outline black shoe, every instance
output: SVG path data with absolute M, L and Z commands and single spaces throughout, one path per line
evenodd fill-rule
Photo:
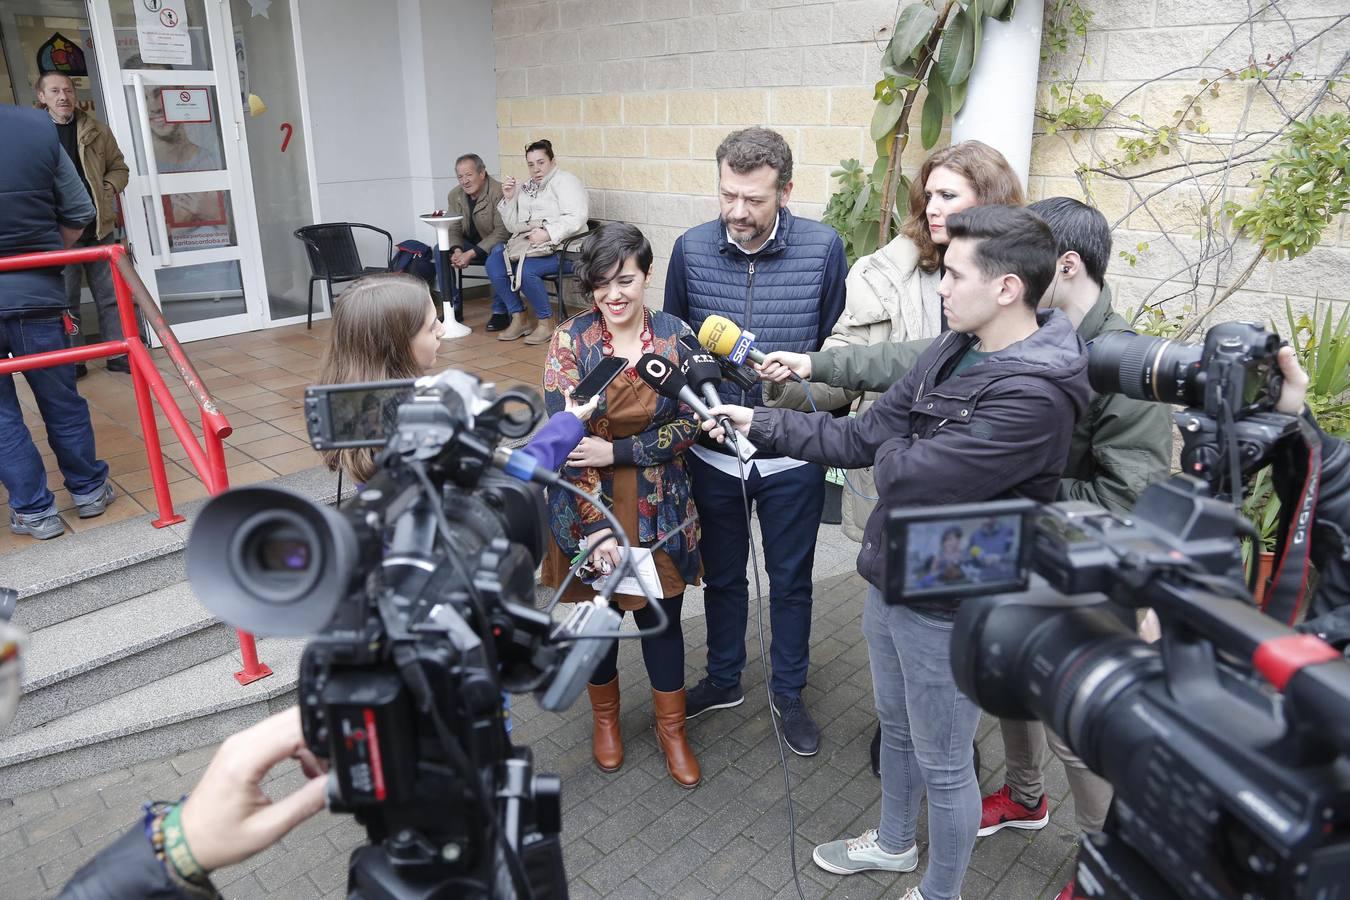
M 75 370 L 77 379 L 83 378 L 88 375 L 88 367 L 83 363 L 77 363 L 75 366 Z
M 878 723 L 870 745 L 870 759 L 872 772 L 876 778 L 880 776 L 881 725 Z
M 462 324 L 464 321 L 464 314 L 462 306 L 454 309 L 454 315 L 455 321 Z
M 131 370 L 128 358 L 124 356 L 108 358 L 106 366 L 108 371 L 125 374 L 129 374 Z
M 686 696 L 686 719 L 691 719 L 709 710 L 735 707 L 744 703 L 744 695 L 739 685 L 729 688 L 723 688 L 716 685 L 706 676 L 694 687 L 688 690 Z
M 504 330 L 509 326 L 511 319 L 509 313 L 494 313 L 490 318 L 486 326 L 486 331 L 491 332 L 496 332 Z
M 784 739 L 791 751 L 800 756 L 813 756 L 819 751 L 820 732 L 818 727 L 811 717 L 799 695 L 773 694 L 772 710 L 780 717 Z

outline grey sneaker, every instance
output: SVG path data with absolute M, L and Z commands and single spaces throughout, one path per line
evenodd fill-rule
M 58 515 L 54 514 L 43 517 L 22 517 L 10 510 L 10 525 L 12 533 L 29 535 L 39 540 L 48 540 L 62 535 L 65 530 L 65 524 Z
M 77 505 L 78 517 L 82 519 L 92 518 L 102 515 L 115 499 L 116 495 L 111 483 L 105 482 L 102 493 L 97 498 L 86 503 Z
M 877 829 L 869 829 L 856 838 L 830 842 L 818 846 L 814 849 L 812 858 L 819 867 L 834 874 L 846 875 L 866 871 L 910 872 L 917 868 L 918 857 L 917 844 L 898 854 L 886 853 L 877 843 Z

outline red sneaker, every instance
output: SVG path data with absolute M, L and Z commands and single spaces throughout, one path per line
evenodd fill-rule
M 1071 879 L 1069 883 L 1057 894 L 1055 900 L 1074 900 L 1075 894 L 1075 880 Z
M 982 799 L 982 814 L 978 836 L 989 836 L 1007 827 L 1031 830 L 1039 830 L 1049 823 L 1048 805 L 1046 799 L 1043 795 L 1035 808 L 1028 808 L 1012 798 L 1009 787 L 1005 784 L 999 791 Z

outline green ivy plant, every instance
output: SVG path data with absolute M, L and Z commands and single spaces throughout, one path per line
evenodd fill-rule
M 978 55 L 985 19 L 1008 22 L 1015 10 L 1015 0 L 945 0 L 940 9 L 928 2 L 910 2 L 901 9 L 881 59 L 881 78 L 874 86 L 875 105 L 869 134 L 876 143 L 879 157 L 869 173 L 856 159 L 844 160 L 832 174 L 841 184 L 829 200 L 823 220 L 841 233 L 850 264 L 888 241 L 903 221 L 905 211 L 897 208 L 897 197 L 910 186 L 908 180 L 899 170 L 899 162 L 909 138 L 909 119 L 921 88 L 927 92 L 920 114 L 920 138 L 925 150 L 935 146 L 945 120 L 959 112 L 965 101 L 969 77 Z

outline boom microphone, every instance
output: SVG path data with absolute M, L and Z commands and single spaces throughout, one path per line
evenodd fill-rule
M 765 354 L 754 346 L 754 333 L 743 330 L 728 318 L 714 315 L 708 317 L 700 328 L 698 339 L 704 348 L 739 365 L 747 360 L 762 365 L 766 358 Z M 790 376 L 796 381 L 805 383 L 795 373 Z
M 661 395 L 684 402 L 702 420 L 715 422 L 722 426 L 737 453 L 743 461 L 747 461 L 757 452 L 753 445 L 739 434 L 725 417 L 719 419 L 713 415 L 707 405 L 693 392 L 685 378 L 666 358 L 653 353 L 646 353 L 637 361 L 636 368 L 639 377 Z

